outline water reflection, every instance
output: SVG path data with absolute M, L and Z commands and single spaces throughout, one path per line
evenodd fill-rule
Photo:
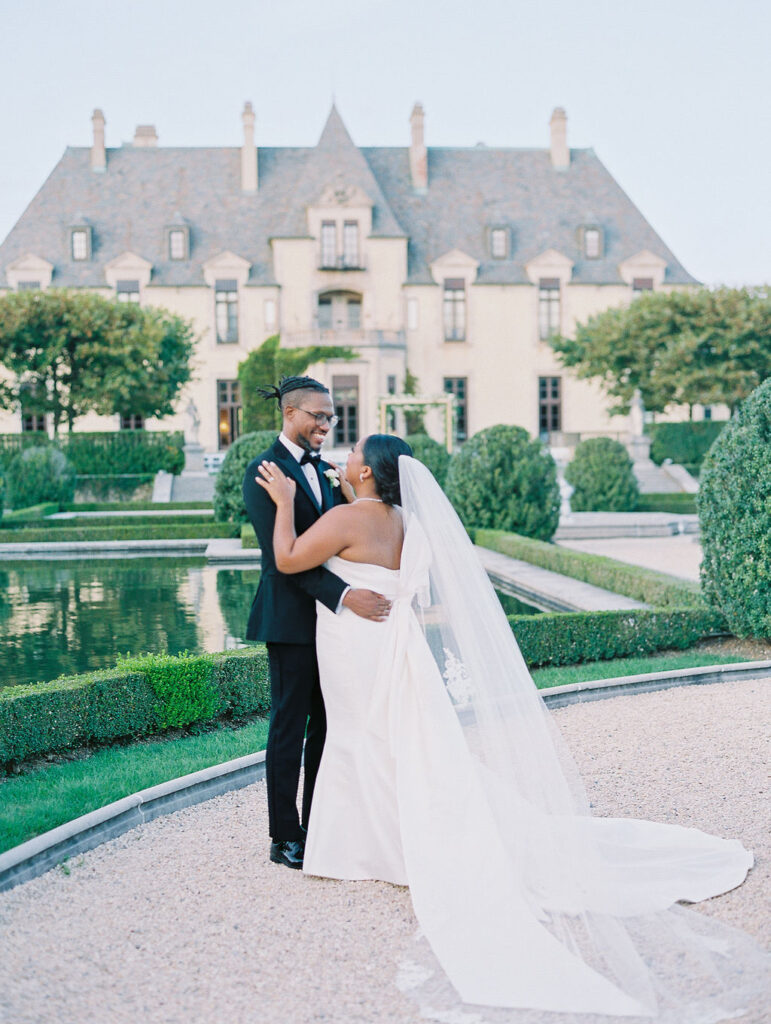
M 0 685 L 44 680 L 114 665 L 118 653 L 165 652 L 220 650 L 239 644 L 260 574 L 255 570 L 228 569 L 206 564 L 203 559 L 132 559 L 90 560 L 81 562 L 33 561 L 0 564 Z
M 114 665 L 118 654 L 153 652 L 218 651 L 241 645 L 260 571 L 207 564 L 204 559 L 158 557 L 151 558 L 93 559 L 82 561 L 46 561 L 0 562 L 0 686 L 52 679 L 64 674 L 74 674 Z M 499 594 L 507 614 L 530 614 L 538 611 L 507 595 Z

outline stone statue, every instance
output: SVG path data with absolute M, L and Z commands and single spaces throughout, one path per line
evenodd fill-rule
M 636 389 L 631 403 L 629 417 L 631 435 L 636 438 L 644 435 L 644 413 L 645 411 L 640 390 Z
M 185 443 L 197 445 L 199 442 L 200 415 L 194 400 L 191 398 L 185 410 L 185 413 L 188 419 L 187 426 L 185 433 Z

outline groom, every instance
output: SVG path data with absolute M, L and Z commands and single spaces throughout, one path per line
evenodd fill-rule
M 337 421 L 329 390 L 311 377 L 288 377 L 268 391 L 259 391 L 265 399 L 277 399 L 282 415 L 282 432 L 272 446 L 248 464 L 243 485 L 244 502 L 261 548 L 261 576 L 248 621 L 246 638 L 266 642 L 270 669 L 271 711 L 266 753 L 266 773 L 272 862 L 302 869 L 305 839 L 314 787 L 326 734 L 326 720 L 315 649 L 316 599 L 337 613 L 345 606 L 362 617 L 382 622 L 387 616 L 390 603 L 384 596 L 365 589 L 353 589 L 323 566 L 288 576 L 275 568 L 273 537 L 276 506 L 255 480 L 262 460 L 272 461 L 297 482 L 294 509 L 297 535 L 310 528 L 326 510 L 345 501 L 340 485 L 334 487 L 325 473 L 334 468 L 320 459 L 320 447 Z M 302 803 L 302 817 L 298 817 L 297 796 L 304 738 L 305 742 L 305 779 Z

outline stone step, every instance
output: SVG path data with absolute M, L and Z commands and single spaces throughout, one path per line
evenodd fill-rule
M 174 477 L 172 482 L 170 500 L 174 502 L 181 501 L 212 501 L 214 494 L 215 479 L 206 472 L 198 473 L 183 473 L 181 475 Z

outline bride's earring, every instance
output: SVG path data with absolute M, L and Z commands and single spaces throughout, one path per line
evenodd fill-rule
M 360 482 L 363 482 L 365 478 L 365 477 L 362 471 L 359 476 Z

